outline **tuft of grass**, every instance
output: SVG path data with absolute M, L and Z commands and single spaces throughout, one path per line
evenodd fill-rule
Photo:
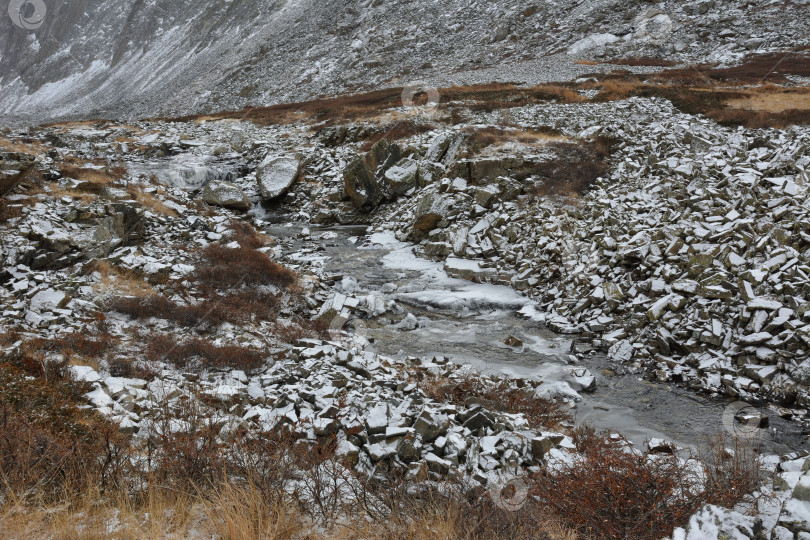
M 297 282 L 298 277 L 294 272 L 273 261 L 265 254 L 245 246 L 234 248 L 227 247 L 217 244 L 211 244 L 202 250 L 200 258 L 202 262 L 193 273 L 193 278 L 204 286 L 217 290 L 225 290 L 243 286 L 273 285 L 283 289 L 289 288 Z
M 366 152 L 370 150 L 376 143 L 385 138 L 393 142 L 399 140 L 411 137 L 415 135 L 435 130 L 435 126 L 411 120 L 400 120 L 389 124 L 384 127 L 360 146 L 361 151 Z
M 145 298 L 131 297 L 115 297 L 108 302 L 107 308 L 127 315 L 137 320 L 153 318 L 169 320 L 185 328 L 218 326 L 224 323 L 241 324 L 248 323 L 254 320 L 273 320 L 280 297 L 264 292 L 241 291 L 222 295 L 213 294 L 199 302 L 191 304 L 179 304 L 158 293 Z

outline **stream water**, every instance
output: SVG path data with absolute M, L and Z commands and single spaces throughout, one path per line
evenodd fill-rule
M 355 331 L 367 339 L 371 350 L 389 356 L 444 356 L 457 363 L 469 364 L 485 373 L 503 374 L 541 381 L 549 385 L 567 378 L 572 367 L 586 367 L 597 380 L 596 390 L 590 393 L 579 392 L 582 397 L 575 409 L 576 422 L 622 433 L 637 446 L 652 438 L 670 439 L 686 449 L 699 449 L 715 434 L 724 430 L 723 413 L 732 401 L 696 393 L 669 383 L 651 382 L 612 363 L 603 355 L 589 355 L 573 364 L 569 355 L 570 339 L 553 333 L 543 325 L 531 301 L 508 287 L 476 284 L 447 276 L 442 264 L 417 258 L 409 245 L 398 242 L 389 234 L 366 235 L 364 227 L 313 228 L 310 235 L 300 236 L 301 225 L 278 223 L 267 228 L 271 235 L 283 239 L 284 255 L 292 262 L 308 261 L 321 267 L 339 292 L 378 296 L 386 305 L 393 300 L 405 310 L 402 314 L 389 312 L 354 323 Z M 806 447 L 800 427 L 771 414 L 768 428 L 758 430 L 763 452 L 782 453 Z M 523 345 L 512 348 L 503 342 L 509 335 L 519 339 Z

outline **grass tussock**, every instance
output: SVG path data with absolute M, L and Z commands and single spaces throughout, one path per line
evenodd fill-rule
M 107 309 L 127 315 L 136 320 L 143 320 L 152 318 L 170 321 L 182 327 L 191 328 L 209 329 L 225 323 L 242 324 L 260 320 L 274 320 L 276 313 L 276 307 L 280 301 L 279 296 L 264 292 L 241 291 L 222 294 L 214 294 L 194 303 L 180 304 L 160 294 L 155 294 L 144 298 L 132 297 L 115 297 L 108 302 Z
M 240 243 L 240 247 L 236 248 L 228 247 L 218 244 L 212 244 L 203 249 L 200 255 L 201 262 L 193 274 L 193 278 L 202 285 L 215 290 L 224 290 L 247 286 L 271 285 L 284 289 L 289 288 L 297 283 L 298 277 L 294 272 L 273 261 L 265 254 Z M 251 236 L 250 241 L 255 241 Z
M 516 129 L 510 129 L 494 126 L 470 127 L 465 129 L 466 141 L 471 153 L 474 154 L 487 147 L 502 146 L 511 143 L 517 143 L 529 145 L 542 144 L 555 141 L 559 142 L 565 139 L 564 135 L 554 128 Z
M 155 291 L 150 283 L 146 281 L 141 273 L 132 271 L 111 263 L 105 260 L 97 259 L 87 264 L 84 269 L 85 273 L 89 273 L 98 272 L 101 277 L 100 281 L 94 286 L 99 293 L 108 293 L 114 291 L 118 294 L 132 297 L 141 298 L 155 294 Z
M 60 173 L 64 176 L 81 182 L 81 184 L 71 191 L 82 193 L 98 195 L 104 188 L 109 187 L 126 176 L 127 170 L 123 164 L 118 164 L 110 166 L 109 164 L 92 161 L 80 160 L 69 156 L 59 167 Z
M 154 213 L 166 216 L 175 217 L 178 215 L 176 210 L 168 207 L 161 199 L 157 193 L 166 193 L 164 188 L 158 188 L 156 193 L 148 192 L 144 190 L 143 186 L 137 185 L 131 185 L 127 188 L 127 192 L 141 205 Z

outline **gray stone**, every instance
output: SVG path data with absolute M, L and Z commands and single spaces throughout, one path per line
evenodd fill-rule
M 267 156 L 257 170 L 257 179 L 261 196 L 265 201 L 273 200 L 283 195 L 287 192 L 298 177 L 300 172 L 300 165 L 298 160 L 293 157 L 277 156 Z
M 243 211 L 250 209 L 250 201 L 238 186 L 231 183 L 218 180 L 213 180 L 207 184 L 202 193 L 202 198 L 204 202 L 216 206 Z

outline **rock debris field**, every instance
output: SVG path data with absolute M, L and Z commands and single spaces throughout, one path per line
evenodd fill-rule
M 402 471 L 411 482 L 441 481 L 451 475 L 485 486 L 577 461 L 570 417 L 547 414 L 541 424 L 528 408 L 514 413 L 492 405 L 492 392 L 546 400 L 566 412 L 595 384 L 595 376 L 582 367 L 564 384 L 486 376 L 439 357 L 388 357 L 373 352 L 358 329 L 362 321 L 397 316 L 402 333 L 415 329 L 415 317 L 406 315 L 408 300 L 463 315 L 487 306 L 440 297 L 421 302 L 417 290 L 392 300 L 354 293 L 323 270 L 322 243 L 335 233 L 315 228 L 364 224 L 376 235 L 411 244 L 416 255 L 441 263 L 448 276 L 511 287 L 524 298 L 509 309 L 572 339 L 571 361 L 604 354 L 616 368 L 722 399 L 756 404 L 761 429 L 770 415 L 806 426 L 810 395 L 810 206 L 810 130 L 805 125 L 778 129 L 728 128 L 703 117 L 681 113 L 668 100 L 637 97 L 612 103 L 542 103 L 491 112 L 472 112 L 460 123 L 438 122 L 406 107 L 384 112 L 398 121 L 431 125 L 404 137 L 387 137 L 374 119 L 322 126 L 301 121 L 261 127 L 244 120 L 65 124 L 3 133 L 0 316 L 4 357 L 26 349 L 32 337 L 49 340 L 45 361 L 66 363 L 73 380 L 89 383 L 88 404 L 116 422 L 140 449 L 161 430 L 184 430 L 183 422 L 166 422 L 168 411 L 195 400 L 226 443 L 242 428 L 268 432 L 286 424 L 308 442 L 330 435 L 356 472 L 371 475 L 383 465 Z M 810 533 L 810 459 L 806 448 L 787 455 L 763 457 L 770 478 L 759 490 L 775 496 L 761 506 L 705 507 L 671 538 L 801 538 Z M 281 220 L 301 222 L 287 237 L 266 233 Z M 462 399 L 439 392 L 472 381 L 477 389 Z M 87 339 L 104 351 L 88 362 Z M 670 448 L 665 441 L 650 441 L 644 452 Z

